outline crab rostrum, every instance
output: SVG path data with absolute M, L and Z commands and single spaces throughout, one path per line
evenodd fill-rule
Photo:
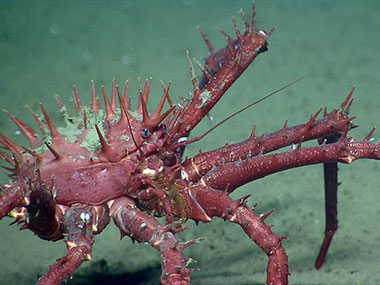
M 109 224 L 111 217 L 123 236 L 128 236 L 135 241 L 147 243 L 160 252 L 162 265 L 161 283 L 166 284 L 189 284 L 190 273 L 196 269 L 186 267 L 193 260 L 183 255 L 183 249 L 201 239 L 180 243 L 176 237 L 176 233 L 184 230 L 183 223 L 188 220 L 206 223 L 217 217 L 239 224 L 253 242 L 259 245 L 269 258 L 267 284 L 287 284 L 289 274 L 287 256 L 281 244 L 282 236 L 275 235 L 264 220 L 270 214 L 258 215 L 246 203 L 247 196 L 235 201 L 228 195 L 241 185 L 267 175 L 288 169 L 311 164 L 324 163 L 331 166 L 325 171 L 330 193 L 336 192 L 336 162 L 350 163 L 359 158 L 380 159 L 379 145 L 370 142 L 371 133 L 362 141 L 355 141 L 347 136 L 347 132 L 354 127 L 348 114 L 352 101 L 352 91 L 337 110 L 330 112 L 324 110 L 322 119 L 317 119 L 321 109 L 305 124 L 290 127 L 286 125 L 275 133 L 259 136 L 253 131 L 247 140 L 184 159 L 182 155 L 186 145 L 200 139 L 189 139 L 190 132 L 209 112 L 227 90 L 260 53 L 265 52 L 268 46 L 267 40 L 273 30 L 268 33 L 256 29 L 254 4 L 251 24 L 242 12 L 245 29 L 242 34 L 234 23 L 237 39 L 233 40 L 222 31 L 227 41 L 226 47 L 216 51 L 200 29 L 202 35 L 209 49 L 210 53 L 201 69 L 203 76 L 197 80 L 189 57 L 193 89 L 193 98 L 174 105 L 169 95 L 170 83 L 163 87 L 163 96 L 154 113 L 150 114 L 147 109 L 151 80 L 146 80 L 144 89 L 140 81 L 139 101 L 137 111 L 131 110 L 127 84 L 122 93 L 114 80 L 110 102 L 104 88 L 102 90 L 105 108 L 101 108 L 92 81 L 92 107 L 82 105 L 75 87 L 73 92 L 77 115 L 70 116 L 61 100 L 57 97 L 58 106 L 67 124 L 66 128 L 56 128 L 41 104 L 43 119 L 30 110 L 41 130 L 42 136 L 19 119 L 7 113 L 30 142 L 30 147 L 19 146 L 0 132 L 0 157 L 9 164 L 11 182 L 2 186 L 0 197 L 0 217 L 9 216 L 16 218 L 23 228 L 31 230 L 42 239 L 54 241 L 64 239 L 68 249 L 67 255 L 57 260 L 37 284 L 58 284 L 69 278 L 84 261 L 91 260 L 91 252 L 95 237 Z M 336 212 L 333 204 L 329 209 L 325 240 L 316 266 L 321 267 L 332 237 L 337 228 Z M 311 147 L 301 147 L 303 141 L 318 139 L 321 144 Z M 295 146 L 286 151 L 270 153 L 285 146 Z M 166 216 L 165 224 L 155 218 Z M 166 101 L 170 107 L 163 111 Z

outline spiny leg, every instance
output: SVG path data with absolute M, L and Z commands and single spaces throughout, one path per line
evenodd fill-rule
M 180 243 L 174 235 L 174 233 L 183 230 L 183 228 L 179 228 L 174 224 L 169 224 L 165 226 L 161 224 L 153 217 L 146 214 L 138 209 L 132 199 L 124 197 L 115 200 L 108 203 L 110 207 L 110 214 L 114 219 L 114 221 L 120 230 L 121 236 L 128 235 L 133 240 L 149 243 L 153 247 L 159 251 L 161 256 L 162 270 L 161 280 L 162 284 L 179 285 L 184 285 L 189 284 L 190 278 L 190 273 L 197 269 L 192 269 L 186 268 L 187 263 L 192 259 L 185 258 L 182 252 L 184 248 L 198 241 L 197 240 L 184 243 Z
M 291 127 L 287 127 L 287 121 L 282 129 L 273 133 L 256 136 L 254 127 L 250 136 L 247 140 L 233 144 L 227 144 L 223 147 L 215 150 L 200 153 L 193 158 L 184 160 L 184 171 L 192 182 L 196 182 L 214 168 L 227 163 L 237 161 L 244 160 L 254 156 L 265 154 L 284 147 L 296 144 L 300 147 L 300 142 L 303 142 L 323 137 L 328 137 L 340 135 L 347 129 L 347 126 L 352 127 L 352 119 L 347 116 L 349 108 L 352 102 L 352 90 L 340 107 L 340 108 L 329 113 L 325 109 L 323 118 L 318 120 L 316 119 L 321 110 L 315 113 L 306 124 L 302 124 Z
M 28 199 L 26 189 L 27 189 L 24 184 L 25 183 L 16 183 L 12 185 L 8 184 L 2 185 L 0 185 L 0 219 L 2 218 L 11 212 L 14 208 L 19 207 L 26 206 L 28 203 Z
M 225 93 L 229 87 L 233 84 L 248 67 L 259 53 L 266 51 L 268 46 L 267 40 L 271 34 L 273 30 L 268 33 L 256 30 L 255 13 L 255 7 L 252 2 L 252 21 L 250 25 L 243 15 L 243 20 L 245 24 L 244 34 L 239 32 L 234 21 L 235 31 L 238 39 L 232 40 L 226 33 L 222 32 L 222 35 L 226 38 L 227 46 L 215 52 L 206 36 L 201 32 L 207 46 L 214 52 L 205 59 L 206 63 L 205 67 L 200 67 L 205 76 L 206 80 L 201 79 L 200 85 L 198 85 L 191 59 L 188 53 L 194 95 L 190 102 L 185 108 L 181 116 L 181 120 L 173 140 L 177 142 L 179 138 L 188 137 L 191 131 L 210 111 Z
M 338 199 L 337 195 L 339 183 L 338 182 L 338 162 L 328 162 L 323 164 L 324 170 L 325 192 L 325 215 L 326 219 L 325 230 L 325 236 L 319 253 L 315 263 L 315 268 L 319 270 L 322 266 L 328 251 L 330 245 L 334 235 L 338 228 L 337 209 L 337 205 Z M 339 140 L 339 136 L 335 135 L 326 138 L 324 142 L 328 144 L 337 142 Z
M 258 217 L 254 212 L 254 210 L 248 207 L 245 202 L 246 197 L 239 200 L 233 200 L 228 196 L 226 191 L 219 191 L 206 186 L 202 186 L 199 184 L 188 189 L 183 190 L 183 195 L 188 197 L 191 202 L 191 211 L 190 218 L 196 220 L 205 222 L 210 221 L 212 217 L 216 216 L 240 225 L 250 238 L 254 242 L 259 245 L 269 258 L 267 270 L 268 274 L 267 279 L 267 284 L 287 284 L 289 272 L 288 269 L 288 258 L 281 244 L 281 240 L 286 238 L 274 234 L 269 226 L 264 223 L 265 218 L 271 213 Z
M 245 160 L 228 163 L 217 167 L 203 176 L 200 182 L 213 188 L 221 190 L 226 189 L 230 192 L 239 187 L 254 180 L 264 177 L 268 175 L 289 169 L 313 164 L 338 161 L 349 164 L 357 159 L 366 158 L 380 160 L 380 143 L 371 143 L 367 137 L 362 141 L 355 141 L 351 138 L 347 138 L 348 126 L 346 132 L 342 134 L 338 142 L 329 144 L 323 144 L 319 146 L 300 148 L 283 152 L 256 156 Z
M 324 168 L 325 200 L 325 236 L 315 263 L 315 267 L 317 270 L 321 268 L 323 264 L 328 251 L 329 247 L 336 232 L 338 228 L 338 219 L 337 217 L 338 213 L 337 209 L 338 197 L 338 161 L 332 162 L 326 162 L 323 164 Z M 346 99 L 342 104 L 339 109 L 343 116 L 347 116 L 353 100 L 351 97 L 355 89 L 354 86 Z M 318 139 L 319 144 L 332 144 L 338 142 L 341 136 L 337 133 L 335 134 L 326 135 Z M 374 131 L 374 128 L 368 135 L 365 141 L 368 141 Z M 352 125 L 348 125 L 349 127 L 353 127 Z
M 51 266 L 49 270 L 44 276 L 40 278 L 37 284 L 43 285 L 56 284 L 60 284 L 66 280 L 71 276 L 73 276 L 76 270 L 84 261 L 93 259 L 91 255 L 93 240 L 93 234 L 92 230 L 93 222 L 93 214 L 90 207 L 84 206 L 74 206 L 69 209 L 66 212 L 63 218 L 64 227 L 68 234 L 66 243 L 68 252 L 65 256 L 57 260 L 57 263 Z

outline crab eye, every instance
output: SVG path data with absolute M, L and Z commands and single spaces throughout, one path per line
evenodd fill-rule
M 142 130 L 141 133 L 141 134 L 143 138 L 148 138 L 150 134 L 149 129 L 146 128 Z
M 166 124 L 161 124 L 161 126 L 162 130 L 166 133 L 167 132 L 167 128 Z

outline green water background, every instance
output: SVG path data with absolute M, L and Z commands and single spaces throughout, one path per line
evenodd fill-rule
M 200 61 L 208 52 L 196 26 L 201 26 L 216 48 L 225 46 L 224 39 L 216 29 L 218 26 L 233 36 L 232 16 L 237 17 L 240 28 L 244 28 L 238 11 L 243 8 L 250 20 L 251 16 L 250 1 L 40 1 L 36 2 L 0 0 L 0 106 L 36 128 L 31 116 L 24 107 L 26 103 L 38 112 L 41 101 L 55 122 L 60 123 L 54 95 L 58 94 L 68 106 L 72 106 L 72 85 L 76 83 L 83 102 L 88 104 L 90 100 L 90 80 L 94 79 L 99 95 L 103 84 L 109 91 L 114 77 L 121 86 L 128 79 L 136 100 L 139 78 L 153 78 L 150 107 L 155 106 L 163 93 L 159 82 L 172 80 L 171 97 L 178 102 L 192 92 L 185 50 Z M 287 119 L 291 125 L 307 122 L 310 114 L 325 106 L 330 110 L 340 105 L 352 87 L 356 84 L 355 101 L 350 113 L 359 117 L 354 121 L 361 127 L 350 132 L 353 137 L 361 140 L 380 120 L 380 28 L 380 1 L 258 1 L 256 3 L 258 29 L 270 30 L 274 25 L 278 26 L 270 39 L 269 51 L 261 55 L 234 85 L 211 113 L 214 120 L 206 118 L 192 135 L 200 135 L 234 111 L 300 77 L 306 76 L 301 82 L 231 120 L 214 131 L 200 142 L 189 146 L 186 155 L 193 156 L 201 149 L 205 151 L 246 139 L 250 134 L 253 125 L 257 123 L 257 134 L 279 130 Z M 252 193 L 249 204 L 259 203 L 257 213 L 276 210 L 265 222 L 275 225 L 273 232 L 289 237 L 283 244 L 289 256 L 291 284 L 380 284 L 380 233 L 379 229 L 380 207 L 379 161 L 358 161 L 349 166 L 340 165 L 339 212 L 340 227 L 333 242 L 325 266 L 318 272 L 312 267 L 322 240 L 324 226 L 324 203 L 322 167 L 318 165 L 282 172 L 249 184 L 233 193 L 233 199 Z M 198 261 L 197 265 L 201 270 L 192 274 L 192 284 L 261 284 L 265 281 L 267 257 L 257 246 L 252 243 L 238 226 L 215 219 L 211 224 L 196 226 L 180 235 L 183 240 L 206 236 L 206 240 L 185 250 L 185 255 Z M 112 284 L 125 280 L 125 284 L 158 284 L 160 265 L 158 253 L 147 245 L 135 245 L 127 238 L 120 242 L 117 228 L 111 223 L 103 233 L 96 237 L 93 253 L 94 261 L 83 264 L 70 284 Z M 32 284 L 56 259 L 66 254 L 64 242 L 53 243 L 40 240 L 28 231 L 19 231 L 16 225 L 8 226 L 12 219 L 4 218 L 0 223 L 0 284 Z M 22 145 L 28 144 L 6 115 L 0 113 L 0 130 Z M 9 179 L 3 174 L 0 181 L 5 184 Z M 379 132 L 374 133 L 376 142 L 380 137 Z

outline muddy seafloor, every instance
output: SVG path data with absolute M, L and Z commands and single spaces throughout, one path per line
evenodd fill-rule
M 88 104 L 90 100 L 90 79 L 94 80 L 99 94 L 103 83 L 108 91 L 114 76 L 120 85 L 129 80 L 136 104 L 138 80 L 152 77 L 151 109 L 163 94 L 158 80 L 172 81 L 171 96 L 176 102 L 188 97 L 192 90 L 185 50 L 199 60 L 207 55 L 207 49 L 195 26 L 200 25 L 217 49 L 225 45 L 224 39 L 217 30 L 217 26 L 233 35 L 232 16 L 236 17 L 242 29 L 242 24 L 238 9 L 243 8 L 250 20 L 251 14 L 250 1 L 95 1 L 67 2 L 41 1 L 32 4 L 26 1 L 13 2 L 0 0 L 0 106 L 36 128 L 31 116 L 25 109 L 25 103 L 37 112 L 41 101 L 55 122 L 60 123 L 54 96 L 58 93 L 69 106 L 73 104 L 71 99 L 72 85 L 76 84 L 83 101 Z M 186 154 L 191 157 L 201 149 L 205 151 L 245 139 L 249 136 L 253 125 L 257 123 L 257 134 L 274 131 L 282 127 L 286 119 L 290 125 L 307 122 L 311 113 L 325 106 L 330 110 L 339 106 L 354 84 L 357 88 L 351 114 L 359 116 L 355 121 L 360 127 L 350 132 L 351 136 L 361 140 L 380 120 L 380 79 L 379 70 L 380 22 L 379 1 L 256 1 L 258 28 L 267 30 L 277 27 L 270 39 L 269 51 L 259 56 L 255 62 L 233 86 L 211 113 L 213 120 L 207 117 L 193 133 L 193 137 L 201 134 L 236 110 L 302 76 L 303 80 L 272 98 L 230 120 L 199 142 L 188 146 Z M 321 164 L 275 174 L 242 187 L 231 195 L 236 198 L 252 193 L 249 204 L 259 203 L 257 213 L 276 210 L 265 222 L 275 225 L 273 232 L 290 238 L 283 243 L 289 257 L 290 279 L 291 284 L 380 284 L 380 232 L 379 228 L 380 208 L 379 161 L 358 161 L 351 165 L 340 165 L 339 212 L 340 228 L 335 237 L 324 267 L 317 272 L 313 266 L 322 238 L 324 227 L 324 196 Z M 211 224 L 195 226 L 179 235 L 182 240 L 206 237 L 204 241 L 185 250 L 185 255 L 199 261 L 196 265 L 202 270 L 192 273 L 192 284 L 261 284 L 265 282 L 267 256 L 252 243 L 238 226 L 215 219 Z M 103 233 L 95 238 L 93 260 L 82 265 L 69 284 L 159 284 L 160 266 L 159 254 L 148 245 L 133 245 L 129 238 L 120 241 L 117 228 L 111 223 Z M 49 265 L 66 253 L 64 242 L 44 242 L 28 231 L 19 231 L 8 217 L 0 221 L 0 284 L 32 284 L 47 270 Z M 3 112 L 0 116 L 0 130 L 20 144 L 28 145 L 26 141 Z M 8 177 L 1 175 L 1 183 L 8 183 Z M 379 133 L 374 132 L 375 141 L 380 139 Z

